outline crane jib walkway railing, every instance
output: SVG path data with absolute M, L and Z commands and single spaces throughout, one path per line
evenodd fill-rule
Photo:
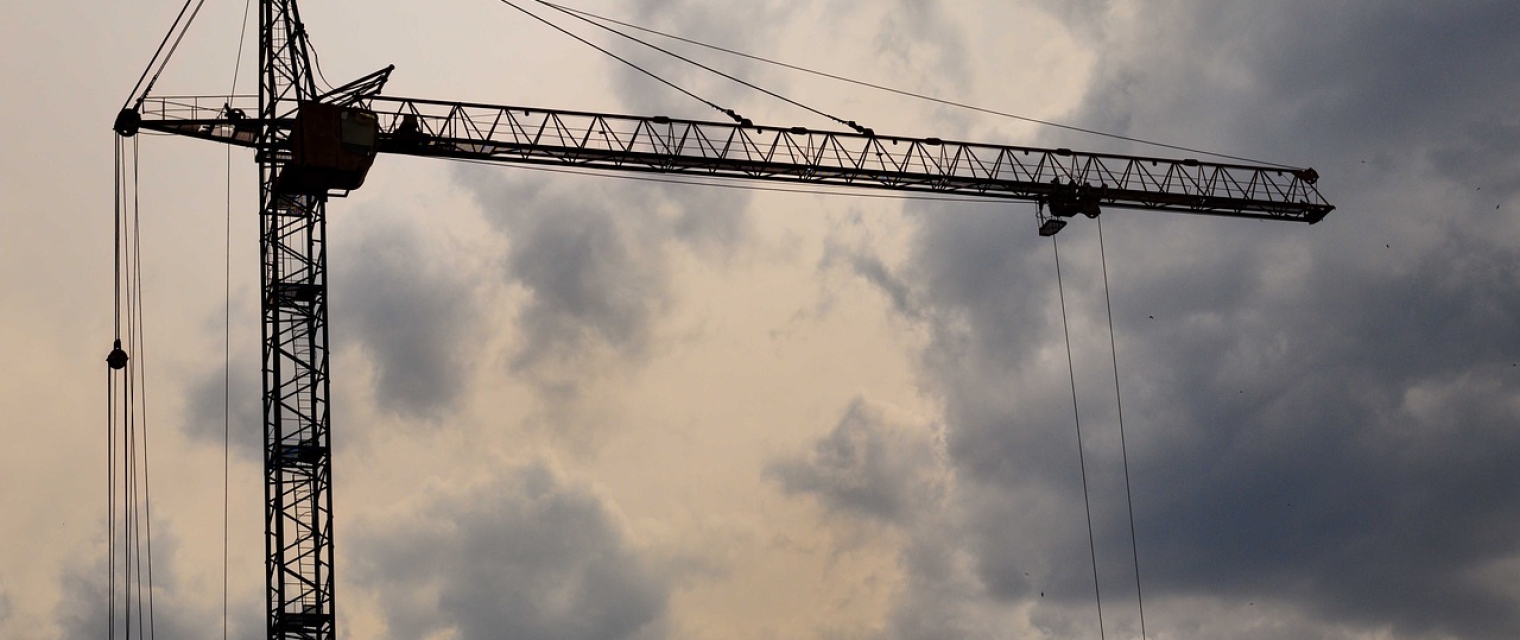
M 1311 169 L 1149 157 L 789 127 L 755 126 L 654 116 L 635 116 L 372 95 L 359 102 L 378 118 L 380 152 L 508 163 L 575 166 L 584 168 L 688 174 L 939 193 L 1047 203 L 1055 215 L 1095 214 L 1101 206 L 1317 222 L 1333 209 L 1316 189 L 1317 174 Z M 168 97 L 149 99 L 143 106 L 141 128 L 256 148 L 260 121 L 249 117 L 248 97 Z M 273 123 L 288 130 L 294 118 Z

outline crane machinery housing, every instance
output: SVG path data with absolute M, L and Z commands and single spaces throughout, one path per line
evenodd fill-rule
M 660 116 L 633 116 L 388 96 L 381 93 L 393 66 L 324 93 L 317 91 L 307 34 L 295 0 L 259 0 L 259 90 L 256 97 L 153 97 L 150 86 L 117 116 L 113 129 L 126 138 L 146 129 L 254 149 L 260 175 L 261 332 L 266 606 L 267 638 L 329 640 L 336 637 L 335 620 L 326 211 L 329 200 L 361 187 L 376 155 L 384 153 L 497 163 L 564 166 L 611 171 L 664 173 L 942 194 L 1039 204 L 1039 234 L 1053 235 L 1078 213 L 1093 218 L 1109 207 L 1317 223 L 1334 208 L 1317 192 L 1315 170 L 1268 165 L 1230 164 L 876 134 L 860 126 L 850 132 L 756 125 L 745 120 L 715 122 Z

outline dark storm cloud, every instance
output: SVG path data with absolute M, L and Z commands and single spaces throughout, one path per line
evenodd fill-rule
M 1519 549 L 1505 533 L 1520 529 L 1520 502 L 1511 495 L 1520 478 L 1510 467 L 1520 454 L 1513 360 L 1520 347 L 1511 323 L 1520 281 L 1457 276 L 1432 267 L 1395 280 L 1326 278 L 1304 290 L 1300 301 L 1266 294 L 1221 315 L 1219 330 L 1186 336 L 1173 327 L 1142 331 L 1131 340 L 1146 367 L 1173 373 L 1161 395 L 1137 400 L 1146 411 L 1170 418 L 1162 433 L 1178 445 L 1173 452 L 1155 451 L 1140 467 L 1152 508 L 1140 524 L 1159 569 L 1152 576 L 1179 589 L 1262 595 L 1263 590 L 1329 617 L 1373 626 L 1389 624 L 1410 635 L 1454 633 L 1462 637 L 1508 637 L 1520 623 L 1510 597 L 1485 574 Z M 1315 310 L 1265 314 L 1251 306 Z M 1242 360 L 1257 364 L 1253 373 L 1239 369 Z M 1486 253 L 1494 248 L 1470 245 L 1468 250 Z
M 1338 211 L 1316 228 L 1164 218 L 1164 214 L 1106 213 L 1141 558 L 1149 602 L 1274 603 L 1321 637 L 1382 630 L 1394 638 L 1510 638 L 1520 634 L 1511 558 L 1520 552 L 1520 454 L 1516 316 L 1520 305 L 1520 253 L 1512 222 L 1493 211 L 1515 193 L 1516 172 L 1503 170 L 1517 126 L 1510 106 L 1520 94 L 1519 12 L 1509 3 L 1228 3 L 1175 2 L 1149 6 L 1134 25 L 1063 8 L 1067 20 L 1094 37 L 1099 60 L 1077 124 L 1315 165 Z M 920 366 L 926 384 L 944 395 L 947 448 L 966 525 L 964 542 L 989 597 L 1002 601 L 1038 601 L 1037 592 L 1074 604 L 1092 595 L 1081 503 L 1048 241 L 1033 238 L 1032 222 L 1019 216 L 935 215 L 942 206 L 915 205 L 922 214 L 912 259 L 902 274 L 922 306 L 932 339 Z M 1107 595 L 1133 585 L 1112 408 L 1098 407 L 1107 335 L 1075 335 L 1103 586 Z M 1073 318 L 1090 326 L 1105 326 L 1092 223 L 1081 219 L 1060 236 Z M 1258 637 L 1242 621 L 1207 621 L 1228 638 Z M 1186 625 L 1215 614 L 1162 610 L 1160 619 Z
M 971 556 L 983 597 L 999 601 L 1043 598 L 1042 605 L 1057 606 L 1090 596 L 1091 579 L 1081 510 L 1081 476 L 1067 378 L 1050 241 L 1035 235 L 1033 218 L 978 208 L 959 210 L 950 204 L 917 207 L 917 244 L 907 277 L 924 302 L 931 341 L 919 365 L 927 385 L 942 395 L 947 423 L 946 448 L 958 484 L 954 502 L 965 524 L 956 543 Z
M 482 313 L 478 275 L 462 269 L 423 240 L 423 229 L 413 220 L 370 213 L 362 227 L 353 229 L 334 251 L 331 291 L 342 292 L 331 297 L 335 354 L 348 344 L 362 349 L 373 369 L 374 396 L 379 407 L 407 416 L 436 418 L 446 414 L 467 389 L 465 385 L 481 335 Z
M 950 480 L 938 435 L 931 425 L 906 423 L 886 417 L 884 408 L 859 397 L 847 407 L 842 418 L 829 433 L 816 441 L 808 453 L 772 462 L 765 471 L 789 495 L 808 496 L 824 509 L 828 522 L 846 525 L 863 522 L 900 531 L 908 542 L 897 554 L 906 584 L 889 619 L 889 627 L 879 637 L 907 639 L 1005 637 L 989 621 L 977 615 L 978 604 L 985 601 L 982 585 L 965 569 L 961 544 L 962 524 L 949 500 Z
M 1082 9 L 1073 3 L 1045 3 L 1074 29 L 1101 41 L 1089 90 L 1075 116 L 1080 124 L 1114 132 L 1280 161 L 1302 164 L 1384 159 L 1396 163 L 1422 162 L 1464 139 L 1474 140 L 1495 130 L 1513 132 L 1517 122 L 1509 105 L 1520 93 L 1520 43 L 1510 36 L 1520 25 L 1520 13 L 1503 0 L 1466 2 L 1458 7 L 1411 1 L 1378 3 L 1289 1 L 1272 3 L 1205 3 L 1176 0 L 1146 5 L 1132 22 L 1115 20 L 1107 5 Z M 1107 147 L 1113 143 L 1093 138 L 1071 140 L 1058 133 L 1052 139 Z
M 1217 22 L 1200 26 L 1204 29 L 1222 28 L 1250 34 L 1249 53 L 1262 56 L 1251 70 L 1263 91 L 1282 95 L 1285 103 L 1299 106 L 1293 124 L 1313 132 L 1323 148 L 1341 145 L 1355 151 L 1374 149 L 1419 157 L 1475 126 L 1503 119 L 1514 126 L 1513 110 L 1503 107 L 1520 95 L 1520 43 L 1511 36 L 1520 26 L 1520 14 L 1510 2 L 1481 0 L 1448 7 L 1420 2 L 1388 2 L 1369 7 L 1354 2 L 1318 3 L 1299 1 L 1269 13 L 1264 6 L 1220 16 Z M 1240 24 L 1268 20 L 1272 28 L 1247 31 Z
M 599 356 L 610 354 L 622 362 L 642 362 L 655 346 L 656 324 L 671 302 L 671 250 L 685 247 L 704 259 L 723 260 L 727 251 L 744 237 L 746 195 L 698 189 L 675 192 L 657 186 L 584 178 L 555 179 L 539 173 L 471 170 L 459 173 L 464 185 L 474 193 L 490 222 L 506 236 L 511 247 L 502 260 L 507 280 L 524 288 L 529 295 L 517 317 L 523 337 L 513 361 L 514 370 L 534 375 L 552 386 L 568 386 L 572 396 L 580 381 L 595 378 Z
M 440 496 L 416 510 L 417 518 L 397 527 L 386 525 L 358 535 L 354 560 L 362 583 L 372 585 L 382 604 L 390 638 L 415 638 L 452 630 L 460 640 L 507 638 L 601 640 L 658 638 L 662 633 L 670 585 L 627 544 L 619 527 L 598 497 L 566 483 L 543 465 L 532 465 L 455 495 Z
M 887 422 L 881 412 L 860 397 L 852 402 L 835 428 L 816 443 L 809 455 L 795 459 L 778 461 L 767 467 L 766 474 L 777 481 L 786 493 L 812 495 L 826 509 L 894 525 L 934 504 L 943 488 L 939 462 L 929 428 L 912 429 Z

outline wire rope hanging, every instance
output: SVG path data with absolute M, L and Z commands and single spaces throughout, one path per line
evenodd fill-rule
M 135 140 L 129 155 L 120 135 L 115 140 L 113 216 L 113 342 L 107 357 L 107 521 L 108 533 L 107 566 L 107 638 L 152 638 L 156 636 L 153 571 L 152 522 L 148 395 L 146 389 L 144 313 L 142 279 L 140 206 L 138 195 L 138 148 Z
M 1113 315 L 1106 255 L 1106 244 L 1103 233 L 1102 217 L 1098 217 L 1097 224 L 1105 299 L 1105 307 L 1110 340 L 1116 409 L 1120 439 L 1123 472 L 1125 484 L 1125 494 L 1138 608 L 1141 640 L 1147 640 L 1147 632 L 1136 528 L 1133 495 L 1124 417 Z
M 1103 616 L 1103 608 L 1096 553 L 1096 546 L 1092 516 L 1091 501 L 1085 459 L 1085 452 L 1078 403 L 1067 308 L 1060 264 L 1058 239 L 1051 237 L 1055 261 L 1063 331 L 1067 359 L 1074 419 L 1087 529 L 1100 638 L 1106 638 Z

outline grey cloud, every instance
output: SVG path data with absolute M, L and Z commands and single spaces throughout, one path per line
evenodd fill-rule
M 825 269 L 833 268 L 842 262 L 847 264 L 853 274 L 861 278 L 882 292 L 892 304 L 894 311 L 905 318 L 918 320 L 922 313 L 917 292 L 913 291 L 907 281 L 897 274 L 876 255 L 868 249 L 849 248 L 833 242 L 826 244 L 824 255 L 820 268 Z
M 1147 602 L 1181 603 L 1164 617 L 1183 626 L 1206 620 L 1223 638 L 1269 637 L 1208 608 L 1270 602 L 1310 637 L 1338 638 L 1377 630 L 1395 638 L 1509 638 L 1520 632 L 1509 559 L 1520 551 L 1514 425 L 1520 401 L 1515 390 L 1520 262 L 1512 226 L 1492 209 L 1514 195 L 1514 177 L 1499 170 L 1515 121 L 1501 110 L 1519 89 L 1512 31 L 1519 14 L 1503 3 L 1475 3 L 1460 11 L 1416 3 L 1171 3 L 1154 7 L 1137 22 L 1092 29 L 1101 58 L 1078 124 L 1317 165 L 1339 211 L 1313 229 L 1105 212 L 1141 559 Z M 911 205 L 922 214 L 911 263 L 900 271 L 920 297 L 932 339 L 919 368 L 927 386 L 943 394 L 948 452 L 965 521 L 965 546 L 991 599 L 1028 602 L 1041 589 L 1072 609 L 1040 607 L 1042 621 L 1076 625 L 1092 589 L 1064 363 L 1046 357 L 1061 345 L 1049 252 L 1023 216 L 944 215 L 949 206 Z M 1133 591 L 1113 409 L 1099 404 L 1107 334 L 1078 337 L 1077 367 L 1105 600 Z M 1092 223 L 1082 219 L 1059 236 L 1074 318 L 1104 328 L 1101 284 L 1078 265 L 1095 257 Z
M 259 364 L 255 358 L 240 353 L 233 356 L 226 372 L 219 369 L 204 373 L 191 382 L 187 391 L 185 433 L 191 438 L 219 448 L 226 439 L 235 455 L 252 460 L 262 460 L 263 424 Z M 227 402 L 229 388 L 231 402 Z
M 1322 136 L 1321 145 L 1342 144 L 1358 150 L 1376 146 L 1394 147 L 1411 142 L 1438 144 L 1474 121 L 1513 117 L 1510 111 L 1498 106 L 1520 95 L 1520 45 L 1510 36 L 1520 25 L 1520 15 L 1509 2 L 1468 2 L 1458 9 L 1415 2 L 1382 3 L 1373 8 L 1346 1 L 1327 7 L 1321 3 L 1299 2 L 1271 17 L 1256 9 L 1229 17 L 1240 20 L 1276 19 L 1276 29 L 1258 31 L 1251 48 L 1262 56 L 1259 66 L 1263 90 L 1284 92 L 1304 109 L 1295 115 L 1299 124 Z M 1270 41 L 1274 35 L 1290 36 L 1296 46 L 1286 47 Z M 1419 155 L 1421 147 L 1405 147 L 1402 152 Z
M 200 593 L 191 593 L 176 564 L 178 542 L 171 532 L 161 524 L 154 529 L 152 573 L 154 590 L 151 617 L 145 616 L 149 611 L 147 604 L 133 600 L 129 611 L 121 575 L 117 576 L 115 604 L 116 635 L 126 637 L 126 620 L 131 617 L 131 634 L 137 636 L 140 629 L 161 640 L 191 640 L 206 637 L 221 628 L 220 611 L 213 612 L 200 606 Z M 77 560 L 64 567 L 59 579 L 61 594 L 53 613 L 62 639 L 104 637 L 111 603 L 106 558 L 99 556 L 89 560 Z M 229 626 L 230 638 L 256 638 L 263 625 L 240 624 L 234 619 Z
M 956 503 L 954 480 L 944 458 L 938 431 L 932 425 L 907 423 L 887 417 L 885 408 L 860 397 L 851 402 L 832 431 L 816 441 L 808 453 L 772 462 L 765 471 L 789 495 L 811 497 L 826 511 L 829 524 L 848 528 L 862 522 L 891 528 L 902 533 L 906 541 L 897 558 L 905 586 L 881 633 L 871 636 L 907 640 L 955 638 L 999 638 L 1007 635 L 978 610 L 987 601 L 985 588 L 966 561 L 963 519 Z
M 659 1 L 634 4 L 632 22 L 718 46 L 749 52 L 757 51 L 756 44 L 775 41 L 778 31 L 786 22 L 784 14 L 794 9 L 789 3 L 751 2 L 739 4 L 717 4 L 684 0 Z M 719 105 L 753 117 L 757 116 L 755 106 L 775 104 L 774 99 L 694 66 L 639 47 L 630 47 L 640 54 L 640 63 L 662 77 Z M 636 71 L 619 64 L 614 76 L 619 95 L 638 113 L 677 115 L 698 119 L 727 121 L 728 117 Z M 778 87 L 769 81 L 772 69 L 740 57 L 726 56 L 657 38 L 651 42 L 731 75 L 773 90 Z
M 477 274 L 462 272 L 443 255 L 428 253 L 418 222 L 370 211 L 365 224 L 338 244 L 333 260 L 332 306 L 334 353 L 351 344 L 364 352 L 374 369 L 375 398 L 379 407 L 408 416 L 436 418 L 447 414 L 464 391 L 483 321 Z
M 1514 150 L 1520 147 L 1520 117 L 1509 115 L 1471 121 L 1457 126 L 1447 141 L 1435 143 L 1427 155 L 1430 164 L 1453 184 L 1468 187 L 1468 197 L 1486 212 L 1488 203 L 1493 203 L 1496 210 L 1506 204 L 1510 205 L 1505 212 L 1506 216 L 1513 215 L 1515 194 L 1520 193 L 1520 171 L 1515 170 L 1513 164 Z
M 510 240 L 510 250 L 502 261 L 507 279 L 525 288 L 530 296 L 517 319 L 525 337 L 513 361 L 514 369 L 573 385 L 561 375 L 573 365 L 581 366 L 574 377 L 584 376 L 597 353 L 611 353 L 621 361 L 640 362 L 654 345 L 656 322 L 672 300 L 670 250 L 686 246 L 702 256 L 719 256 L 742 240 L 746 226 L 742 211 L 748 196 L 705 190 L 678 193 L 647 185 L 632 185 L 582 179 L 550 180 L 509 172 L 464 171 L 459 177 L 474 193 L 492 223 Z
M 1371 7 L 1357 2 L 1203 3 L 1178 0 L 1149 6 L 1131 22 L 1122 13 L 1093 8 L 1078 10 L 1069 2 L 1051 10 L 1096 38 L 1099 52 L 1092 84 L 1075 118 L 1081 126 L 1291 163 L 1346 167 L 1333 173 L 1342 175 L 1359 161 L 1423 162 L 1429 154 L 1471 134 L 1474 125 L 1514 127 L 1513 113 L 1503 107 L 1520 94 L 1520 45 L 1509 36 L 1520 24 L 1520 16 L 1503 0 L 1468 2 L 1460 10 L 1419 2 L 1384 2 Z M 1113 142 L 1058 133 L 1050 137 L 1065 146 L 1111 146 Z
M 922 73 L 936 85 L 947 85 L 946 94 L 962 93 L 967 80 L 969 53 L 965 47 L 966 40 L 955 25 L 943 18 L 945 13 L 938 0 L 894 0 L 891 9 L 886 12 L 875 43 L 877 52 L 881 55 L 896 59 L 903 69 Z M 924 87 L 927 83 L 920 81 L 912 84 Z
M 852 402 L 839 422 L 829 434 L 815 443 L 810 454 L 799 458 L 777 461 L 767 467 L 766 474 L 778 482 L 786 493 L 811 495 L 828 510 L 870 519 L 890 525 L 898 525 L 932 507 L 944 488 L 942 470 L 930 429 L 924 426 L 894 425 L 880 411 L 861 397 Z
M 365 222 L 336 242 L 330 262 L 330 317 L 333 324 L 330 358 L 336 362 L 344 348 L 360 349 L 373 369 L 374 398 L 379 407 L 411 417 L 437 418 L 448 413 L 462 394 L 481 334 L 482 318 L 476 274 L 460 272 L 442 255 L 428 252 L 415 223 L 384 211 L 365 212 Z M 261 458 L 262 419 L 260 364 L 257 353 L 234 352 L 229 370 L 231 437 L 234 452 L 256 460 Z M 199 375 L 188 390 L 186 432 L 194 438 L 219 445 L 223 437 L 224 374 L 219 368 Z
M 356 575 L 373 588 L 383 604 L 390 637 L 422 637 L 450 630 L 461 640 L 499 638 L 654 639 L 662 634 L 670 585 L 630 547 L 608 509 L 596 496 L 566 483 L 543 465 L 530 465 L 485 484 L 451 495 L 439 496 L 416 511 L 414 519 L 401 523 L 391 522 L 356 533 Z

